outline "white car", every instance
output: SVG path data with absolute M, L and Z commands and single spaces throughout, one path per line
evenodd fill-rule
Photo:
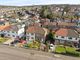
M 53 51 L 51 52 L 55 51 L 55 48 L 56 46 L 52 44 L 50 44 L 50 51 Z

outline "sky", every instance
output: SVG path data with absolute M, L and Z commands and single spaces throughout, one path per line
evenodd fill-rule
M 80 4 L 80 0 L 0 0 L 0 5 L 8 5 L 15 6 L 19 6 L 32 5 L 38 5 L 51 4 Z

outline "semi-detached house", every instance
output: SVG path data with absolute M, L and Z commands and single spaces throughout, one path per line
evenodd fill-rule
M 61 43 L 65 41 L 72 42 L 78 42 L 79 40 L 79 33 L 73 29 L 61 28 L 55 32 L 55 39 L 61 42 Z
M 45 37 L 46 33 L 47 35 L 47 30 L 41 27 L 37 26 L 29 26 L 27 30 L 26 28 L 26 39 L 28 42 L 32 42 L 33 40 L 37 40 L 44 41 Z
M 24 34 L 24 29 L 25 25 L 20 26 L 22 25 L 2 25 L 4 26 L 0 26 L 0 35 L 4 35 L 6 37 L 14 38 L 18 37 L 22 37 Z

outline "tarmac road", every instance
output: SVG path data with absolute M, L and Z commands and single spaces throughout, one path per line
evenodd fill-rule
M 50 55 L 49 57 L 49 54 L 47 54 L 43 52 L 32 50 L 20 48 L 11 47 L 2 45 L 0 45 L 0 60 L 62 60 L 58 58 L 56 58 Z
M 55 54 L 51 53 L 48 53 L 34 50 L 30 49 L 26 49 L 14 47 L 2 45 L 0 45 L 0 60 L 80 60 L 80 58 L 68 56 L 60 55 L 57 57 L 56 58 Z M 59 56 L 60 56 L 60 57 L 59 58 Z

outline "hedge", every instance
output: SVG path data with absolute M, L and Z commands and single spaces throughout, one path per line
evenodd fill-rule
M 75 48 L 66 46 L 66 50 L 64 47 L 65 46 L 57 46 L 55 51 L 56 53 L 68 55 L 80 57 L 80 52 L 76 51 L 76 49 Z

